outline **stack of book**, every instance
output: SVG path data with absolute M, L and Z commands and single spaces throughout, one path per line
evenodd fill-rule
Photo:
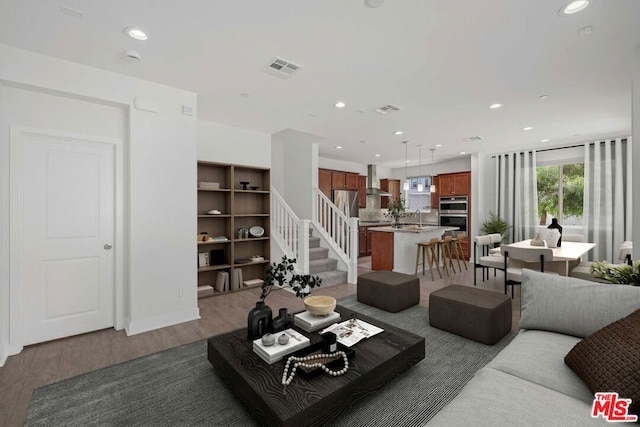
M 280 332 L 274 334 L 276 339 L 274 344 L 270 346 L 264 346 L 261 339 L 253 340 L 253 351 L 267 363 L 272 364 L 280 360 L 285 356 L 296 351 L 309 346 L 310 342 L 309 338 L 292 329 L 287 329 L 287 330 Z M 282 334 L 285 334 L 289 336 L 289 341 L 283 345 L 278 343 L 277 337 Z
M 226 291 L 230 290 L 229 283 L 229 273 L 225 271 L 221 271 L 219 272 L 218 272 L 216 281 L 215 286 L 215 291 L 220 292 Z
M 334 323 L 340 320 L 340 314 L 336 312 L 333 312 L 325 316 L 316 316 L 307 311 L 305 311 L 294 315 L 294 325 L 307 332 L 312 332 L 318 330 Z
M 219 182 L 199 182 L 199 189 L 208 190 L 215 190 L 220 189 L 220 185 Z

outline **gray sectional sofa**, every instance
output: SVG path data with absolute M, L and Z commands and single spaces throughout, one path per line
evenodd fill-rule
M 427 425 L 432 426 L 584 426 L 609 424 L 601 417 L 595 419 L 590 416 L 594 397 L 585 383 L 574 371 L 565 364 L 564 358 L 578 342 L 604 327 L 640 309 L 640 287 L 596 283 L 568 277 L 549 275 L 524 269 L 522 285 L 522 306 L 520 326 L 521 330 L 509 345 L 491 362 L 476 373 L 474 377 L 462 390 L 459 395 L 437 414 Z

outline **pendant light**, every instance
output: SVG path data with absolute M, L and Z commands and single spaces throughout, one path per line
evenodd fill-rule
M 403 144 L 405 144 L 405 179 L 403 187 L 404 191 L 408 191 L 410 187 L 410 185 L 407 174 L 407 166 L 408 160 L 407 153 L 408 141 L 403 141 Z
M 431 193 L 435 193 L 436 191 L 436 187 L 433 183 L 433 165 L 434 161 L 433 159 L 435 148 L 431 148 L 430 150 L 432 155 L 431 170 L 431 180 L 430 191 Z
M 421 154 L 423 145 L 418 145 L 419 151 L 419 178 L 417 186 L 417 190 L 418 192 L 422 192 L 424 189 L 424 184 L 422 180 L 421 167 Z

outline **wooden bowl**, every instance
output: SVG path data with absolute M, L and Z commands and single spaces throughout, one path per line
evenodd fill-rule
M 336 306 L 336 299 L 332 297 L 328 296 L 311 296 L 304 299 L 304 304 L 307 311 L 316 316 L 320 316 L 327 315 L 333 312 Z

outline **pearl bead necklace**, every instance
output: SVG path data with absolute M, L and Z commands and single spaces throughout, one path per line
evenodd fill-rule
M 346 353 L 341 350 L 330 355 L 324 354 L 319 354 L 301 357 L 290 356 L 285 365 L 282 378 L 282 385 L 286 387 L 291 383 L 295 375 L 295 372 L 298 367 L 313 368 L 320 368 L 328 374 L 332 376 L 338 376 L 347 372 L 348 368 L 348 359 Z M 326 358 L 327 356 L 342 356 L 344 363 L 342 370 L 334 371 L 330 370 L 327 366 L 321 363 L 305 363 L 318 359 Z M 293 368 L 289 376 L 289 367 L 293 361 Z

